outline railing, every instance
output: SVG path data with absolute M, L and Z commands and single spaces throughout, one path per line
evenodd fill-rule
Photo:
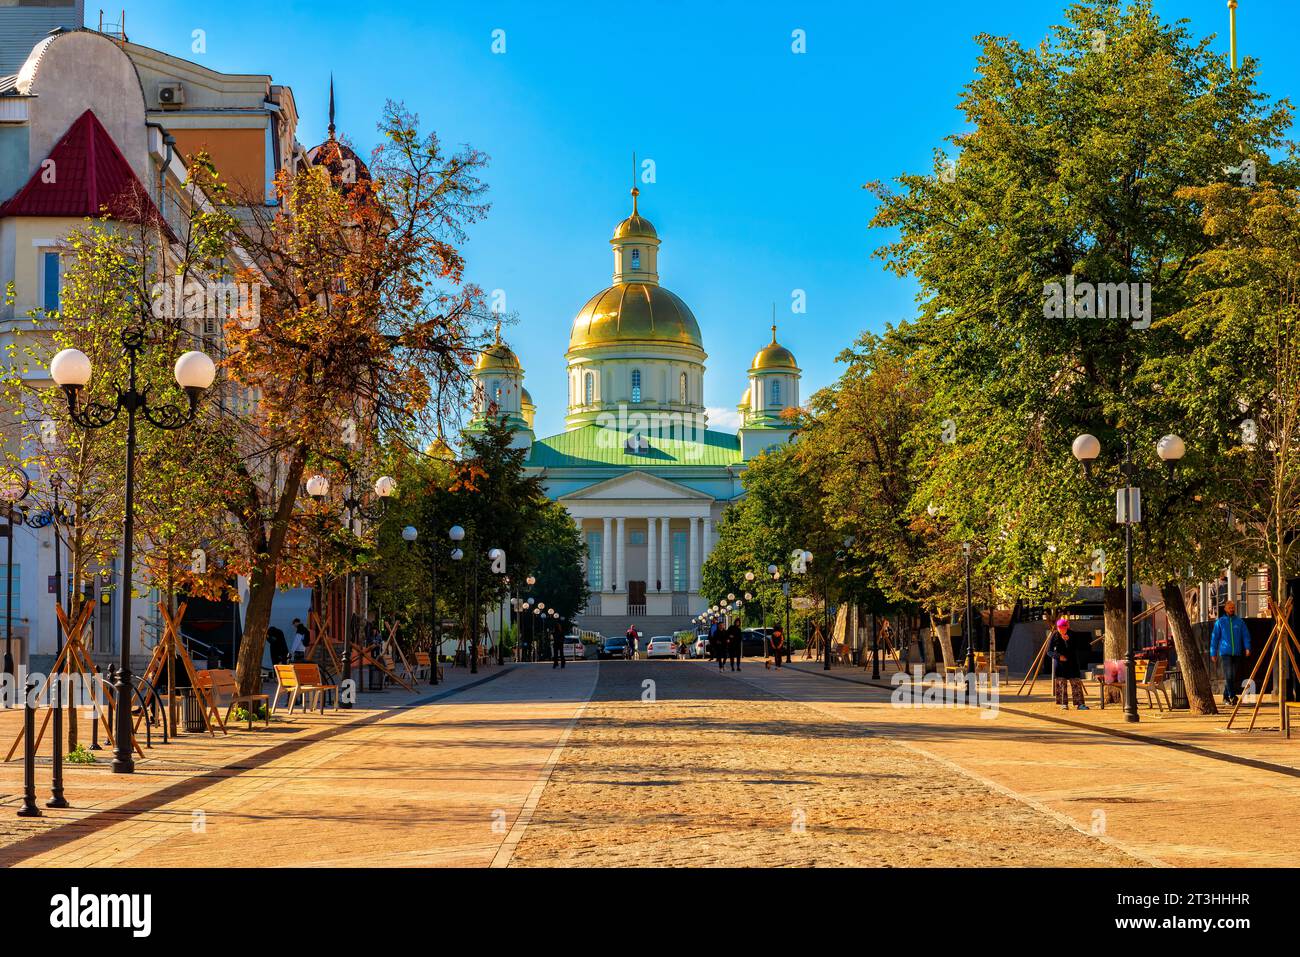
M 672 597 L 672 614 L 678 616 L 688 614 L 688 595 L 681 593 L 675 593 Z
M 642 603 L 643 604 L 628 604 L 628 614 L 642 616 L 646 615 L 646 604 Z
M 599 592 L 592 592 L 589 597 L 587 605 L 584 614 L 596 616 L 601 614 L 601 597 Z

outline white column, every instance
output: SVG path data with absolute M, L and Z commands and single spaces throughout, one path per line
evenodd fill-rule
M 619 516 L 616 520 L 616 556 L 615 560 L 617 577 L 612 580 L 625 592 L 627 587 L 626 583 L 625 556 L 625 517 Z
M 647 586 L 647 590 L 652 593 L 656 593 L 660 590 L 658 586 L 659 571 L 657 558 L 658 518 L 648 518 L 647 523 Z
M 666 517 L 661 520 L 660 561 L 660 576 L 665 591 L 672 591 L 673 587 L 671 576 L 671 521 Z
M 705 517 L 704 522 L 703 553 L 701 565 L 708 559 L 714 547 L 715 541 L 715 531 L 713 521 L 711 515 Z
M 603 517 L 601 584 L 601 591 L 609 593 L 611 584 L 614 580 L 612 569 L 612 517 Z
M 699 519 L 691 516 L 690 520 L 689 545 L 688 549 L 689 559 L 689 568 L 688 589 L 692 592 L 698 592 L 700 587 L 699 574 Z

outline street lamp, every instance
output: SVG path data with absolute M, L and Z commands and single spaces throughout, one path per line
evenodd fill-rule
M 15 505 L 26 498 L 30 490 L 30 482 L 24 470 L 16 466 L 10 466 L 0 480 L 0 500 L 5 506 L 7 524 L 5 529 L 7 541 L 6 590 L 6 622 L 3 667 L 4 674 L 10 678 L 14 677 L 14 666 L 11 647 L 13 619 L 12 601 L 13 547 L 16 522 L 21 522 L 21 513 L 16 511 Z
M 1141 522 L 1141 491 L 1133 483 L 1134 470 L 1132 461 L 1130 440 L 1126 437 L 1124 443 L 1124 453 L 1120 471 L 1126 483 L 1116 491 L 1116 522 L 1124 526 L 1125 544 L 1124 608 L 1126 653 L 1125 704 L 1125 719 L 1136 724 L 1140 719 L 1137 708 L 1132 594 L 1133 582 L 1132 526 Z M 1184 441 L 1176 435 L 1170 434 L 1159 439 L 1156 447 L 1157 455 L 1165 464 L 1168 478 L 1172 478 L 1178 462 L 1184 456 L 1186 449 Z M 1083 465 L 1085 477 L 1091 478 L 1091 463 L 1098 458 L 1101 450 L 1100 442 L 1095 436 L 1085 433 L 1075 438 L 1072 444 L 1072 453 Z
M 972 674 L 975 670 L 974 654 L 975 638 L 972 617 L 971 570 L 971 557 L 972 553 L 971 542 L 962 542 L 962 551 L 965 567 L 965 626 L 967 649 L 967 672 Z
M 136 433 L 136 416 L 139 412 L 149 423 L 164 431 L 176 430 L 193 422 L 197 416 L 199 399 L 215 380 L 216 368 L 211 358 L 199 351 L 187 351 L 176 360 L 173 370 L 175 382 L 187 395 L 188 409 L 172 405 L 152 406 L 147 397 L 148 388 L 137 383 L 137 363 L 145 342 L 144 328 L 132 326 L 123 331 L 121 339 L 128 362 L 128 376 L 125 389 L 117 386 L 115 402 L 109 403 L 90 401 L 79 408 L 80 393 L 90 382 L 92 371 L 90 358 L 78 349 L 65 349 L 54 355 L 49 368 L 51 377 L 64 391 L 71 419 L 82 428 L 99 429 L 111 426 L 123 409 L 127 414 L 125 465 L 121 608 L 120 665 L 116 678 L 116 723 L 112 769 L 113 773 L 132 773 L 134 769 L 132 716 L 130 703 L 131 583 L 133 554 Z
M 504 633 L 504 612 L 505 602 L 501 603 L 499 615 L 499 629 L 496 642 L 497 660 L 498 665 L 504 665 L 504 647 L 503 643 Z M 505 575 L 506 563 L 506 554 L 501 548 L 494 548 L 488 551 L 488 557 L 494 569 L 499 566 L 502 570 L 500 574 Z M 509 584 L 509 579 L 507 575 L 504 580 Z

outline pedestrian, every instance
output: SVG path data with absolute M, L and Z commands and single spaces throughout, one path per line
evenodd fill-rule
M 559 627 L 557 624 L 553 630 L 552 638 L 553 660 L 553 669 L 557 667 L 563 670 L 566 666 L 564 650 L 565 643 L 563 635 L 559 634 Z
M 634 661 L 637 656 L 637 641 L 638 633 L 634 625 L 630 625 L 625 634 L 628 647 L 628 657 Z
M 300 619 L 294 618 L 292 623 L 294 632 L 297 637 L 297 644 L 300 645 L 299 657 L 294 660 L 303 660 L 307 650 L 310 645 L 310 634 L 307 628 Z M 290 651 L 293 650 L 291 646 Z
M 1210 646 L 1211 661 L 1220 657 L 1224 683 L 1224 704 L 1231 706 L 1236 704 L 1242 683 L 1241 675 L 1245 673 L 1246 660 L 1251 654 L 1251 644 L 1249 631 L 1244 620 L 1236 615 L 1235 601 L 1229 600 L 1223 605 L 1223 613 L 1217 619 L 1212 631 Z
M 270 651 L 272 665 L 282 665 L 288 660 L 288 649 L 284 632 L 276 626 L 270 626 L 267 630 L 267 639 Z
M 1070 644 L 1068 619 L 1061 617 L 1056 621 L 1056 629 L 1050 640 L 1048 651 L 1054 666 L 1053 679 L 1053 687 L 1056 704 L 1068 711 L 1070 698 L 1077 710 L 1088 710 L 1084 697 L 1084 691 L 1075 650 Z
M 287 638 L 286 653 L 286 660 L 289 662 L 301 662 L 305 647 L 302 636 L 295 628 Z
M 785 647 L 785 638 L 782 626 L 778 625 L 773 628 L 771 635 L 771 646 L 775 661 L 775 665 L 778 669 L 781 667 L 782 657 Z
M 739 671 L 741 666 L 741 660 L 743 641 L 743 634 L 738 622 L 733 621 L 726 631 L 726 644 L 732 671 Z
M 715 620 L 711 626 L 708 650 L 717 661 L 720 673 L 723 669 L 727 658 L 727 640 L 726 633 Z

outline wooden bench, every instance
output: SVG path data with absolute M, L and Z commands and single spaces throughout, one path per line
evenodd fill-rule
M 1146 692 L 1149 708 L 1153 707 L 1153 693 L 1155 707 L 1161 711 L 1173 709 L 1166 685 L 1168 662 L 1163 660 L 1153 662 L 1147 659 L 1140 659 L 1135 662 L 1134 673 L 1137 692 Z M 1121 692 L 1120 699 L 1122 704 L 1125 682 L 1117 682 L 1107 683 L 1104 674 L 1100 674 L 1095 678 L 1098 684 L 1100 703 L 1103 710 L 1106 706 L 1108 689 L 1118 686 Z
M 206 699 L 205 705 L 217 720 L 224 733 L 231 715 L 237 706 L 244 706 L 247 716 L 248 729 L 252 731 L 254 706 L 259 704 L 267 708 L 263 716 L 265 725 L 269 727 L 269 696 L 263 693 L 239 695 L 234 671 L 219 669 L 200 670 L 196 673 L 197 689 Z M 225 707 L 224 718 L 220 714 L 221 706 Z
M 324 713 L 325 693 L 333 692 L 334 710 L 339 710 L 338 685 L 322 683 L 319 667 L 315 664 L 301 663 L 296 664 L 275 665 L 277 688 L 271 700 L 271 714 L 276 711 L 281 693 L 285 693 L 288 698 L 288 713 L 292 714 L 295 703 L 300 695 L 314 696 L 312 707 L 319 702 L 319 710 Z
M 433 666 L 430 652 L 418 651 L 414 653 L 414 660 L 417 671 L 423 670 L 421 677 L 433 678 L 431 670 Z M 440 663 L 437 668 L 437 676 L 440 681 L 443 677 L 443 670 Z
M 975 669 L 978 674 L 989 674 L 989 657 L 987 652 L 976 652 L 974 656 L 975 658 Z M 999 653 L 994 660 L 994 670 L 1000 677 L 1005 678 L 1007 671 L 1007 667 L 1002 661 L 1002 657 Z

